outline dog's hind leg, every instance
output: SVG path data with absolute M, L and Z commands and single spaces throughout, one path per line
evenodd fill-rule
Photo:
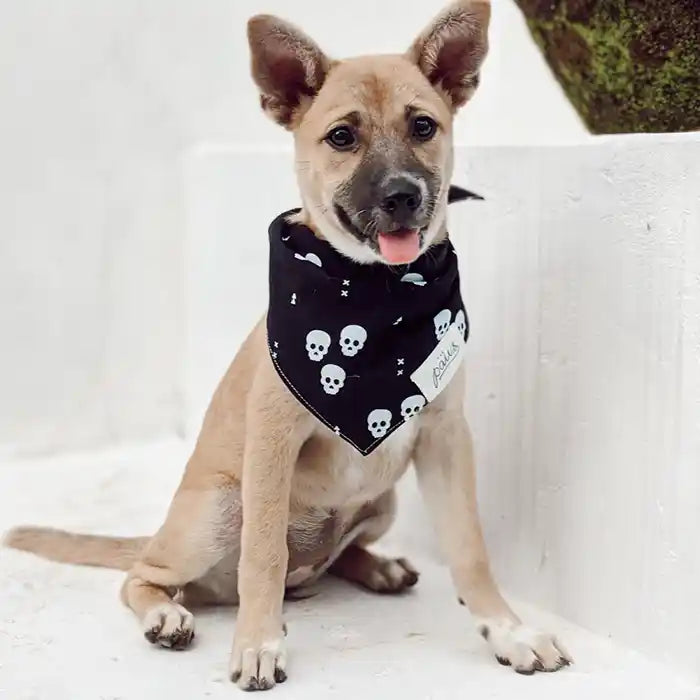
M 141 621 L 145 637 L 152 643 L 168 648 L 182 649 L 188 646 L 194 635 L 194 620 L 192 614 L 179 603 L 188 585 L 201 579 L 235 548 L 239 547 L 241 513 L 239 488 L 232 480 L 220 474 L 201 478 L 196 482 L 185 477 L 172 502 L 165 523 L 150 541 L 130 571 L 122 589 L 122 599 L 134 612 Z M 235 591 L 235 579 L 231 583 Z
M 378 593 L 400 593 L 413 586 L 417 583 L 419 574 L 407 560 L 403 558 L 392 559 L 375 554 L 360 546 L 350 545 L 342 553 L 329 570 L 331 574 L 358 584 L 363 587 Z
M 396 504 L 395 492 L 392 488 L 362 510 L 366 512 L 365 518 L 359 521 L 342 541 L 328 569 L 329 573 L 357 584 L 370 590 L 381 593 L 399 593 L 416 584 L 418 580 L 418 573 L 405 558 L 392 559 L 370 552 L 366 547 L 383 536 L 390 527 L 394 519 Z

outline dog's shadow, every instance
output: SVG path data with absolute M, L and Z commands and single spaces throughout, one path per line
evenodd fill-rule
M 293 594 L 285 597 L 284 614 L 290 652 L 305 665 L 313 665 L 312 660 L 322 655 L 327 663 L 339 652 L 344 659 L 347 654 L 356 653 L 364 658 L 364 654 L 380 647 L 382 654 L 408 655 L 411 649 L 428 648 L 444 657 L 445 661 L 465 664 L 465 655 L 474 657 L 476 663 L 490 664 L 492 660 L 486 646 L 476 633 L 464 608 L 459 608 L 447 580 L 420 581 L 416 586 L 396 593 L 377 593 L 327 574 L 299 597 Z M 236 606 L 207 606 L 193 609 L 202 634 L 197 636 L 195 644 L 206 646 L 229 642 L 232 631 L 230 622 L 237 614 Z

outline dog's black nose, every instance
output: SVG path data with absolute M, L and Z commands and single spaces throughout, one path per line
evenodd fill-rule
M 417 183 L 410 179 L 402 177 L 393 178 L 387 182 L 383 189 L 383 197 L 380 205 L 382 210 L 396 219 L 410 218 L 420 206 L 422 202 L 422 196 L 420 188 Z

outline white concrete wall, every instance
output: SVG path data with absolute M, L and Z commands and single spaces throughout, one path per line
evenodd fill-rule
M 357 0 L 338 12 L 321 0 L 290 4 L 281 0 L 148 0 L 95 1 L 91 0 L 26 0 L 4 3 L 0 31 L 0 423 L 0 450 L 21 453 L 80 447 L 179 429 L 181 411 L 182 303 L 181 295 L 183 218 L 180 155 L 197 143 L 286 144 L 287 135 L 262 118 L 249 76 L 244 26 L 249 15 L 266 10 L 291 16 L 335 55 L 403 49 L 442 3 Z M 558 141 L 580 138 L 584 131 L 535 49 L 512 0 L 497 0 L 494 9 L 493 50 L 480 94 L 459 124 L 459 140 L 468 143 Z
M 554 608 L 569 618 L 700 675 L 700 631 L 695 623 L 700 617 L 700 284 L 700 138 L 696 135 L 656 143 L 655 137 L 607 141 L 591 147 L 506 150 L 470 153 L 463 171 L 467 181 L 480 186 L 490 199 L 483 207 L 461 208 L 453 226 L 462 247 L 473 333 L 469 406 L 480 458 L 481 501 L 494 554 L 502 575 L 520 594 Z
M 500 579 L 515 593 L 634 648 L 641 649 L 699 677 L 700 607 L 700 208 L 700 134 L 674 137 L 627 137 L 570 147 L 460 148 L 455 179 L 486 195 L 487 201 L 454 206 L 450 230 L 460 251 L 466 303 L 470 313 L 468 410 L 477 445 L 481 503 L 488 539 Z M 195 431 L 213 388 L 241 340 L 266 306 L 267 224 L 274 214 L 297 203 L 289 154 L 221 149 L 198 150 L 188 161 L 188 363 L 189 427 Z M 404 495 L 402 537 L 433 545 L 419 499 L 409 484 Z M 239 201 L 256 202 L 254 207 L 241 207 Z M 240 196 L 231 196 L 233 182 Z

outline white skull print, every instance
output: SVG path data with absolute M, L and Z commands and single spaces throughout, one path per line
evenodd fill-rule
M 434 318 L 435 331 L 436 337 L 439 341 L 444 336 L 448 329 L 451 319 L 451 311 L 447 309 L 444 309 L 437 314 Z
M 331 342 L 329 334 L 321 330 L 312 330 L 307 334 L 305 347 L 309 358 L 313 361 L 317 362 L 323 359 L 328 352 Z
M 384 437 L 388 431 L 390 427 L 392 416 L 391 411 L 384 409 L 374 409 L 368 416 L 367 422 L 370 433 L 376 438 Z
M 333 364 L 327 364 L 322 367 L 321 372 L 321 384 L 324 390 L 327 394 L 334 395 L 338 394 L 343 387 L 345 382 L 346 374 L 342 368 Z
M 466 328 L 466 320 L 465 316 L 464 311 L 460 309 L 457 313 L 455 317 L 455 324 L 461 335 L 464 336 Z
M 418 394 L 407 397 L 401 404 L 401 414 L 404 419 L 408 420 L 418 414 L 426 404 L 425 398 L 422 395 Z
M 340 345 L 342 354 L 349 357 L 354 357 L 364 346 L 367 339 L 367 333 L 365 329 L 358 325 L 349 325 L 342 329 L 340 339 Z

